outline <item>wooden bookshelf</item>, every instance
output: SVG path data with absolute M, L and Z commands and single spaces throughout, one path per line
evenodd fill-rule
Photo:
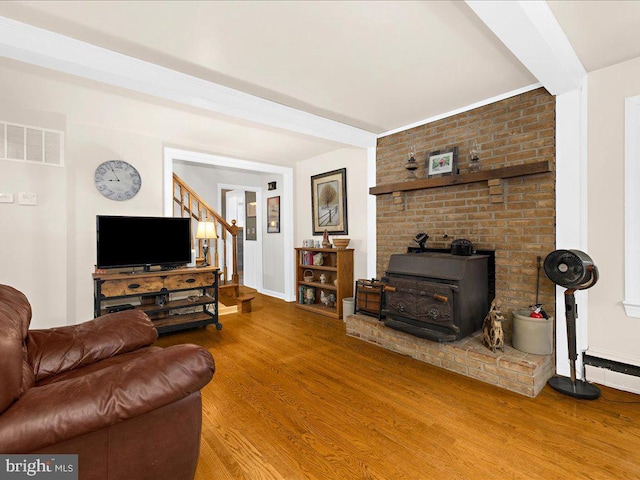
M 296 278 L 297 291 L 296 296 L 296 306 L 305 310 L 335 318 L 342 318 L 342 299 L 353 296 L 354 280 L 353 257 L 353 249 L 313 248 L 309 247 L 295 248 Z M 323 295 L 327 297 L 333 295 L 335 301 L 327 305 L 322 302 Z M 322 254 L 322 264 L 314 264 L 314 256 Z M 306 293 L 309 289 L 313 291 L 313 300 L 307 297 Z M 305 273 L 312 275 L 312 280 L 305 280 Z M 323 284 L 320 279 L 321 274 L 325 276 L 326 280 Z

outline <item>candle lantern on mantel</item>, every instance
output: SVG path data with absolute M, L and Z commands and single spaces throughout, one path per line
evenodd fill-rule
M 472 143 L 470 150 L 470 157 L 469 172 L 473 173 L 480 171 L 481 167 L 479 160 L 478 153 L 479 155 L 480 148 L 475 140 Z
M 418 164 L 415 158 L 415 147 L 411 146 L 410 157 L 405 164 L 405 168 L 409 173 L 407 180 L 412 180 L 417 179 L 417 175 L 416 175 L 415 171 L 418 167 Z

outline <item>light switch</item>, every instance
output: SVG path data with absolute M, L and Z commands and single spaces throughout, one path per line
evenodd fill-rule
M 13 203 L 14 201 L 14 195 L 11 193 L 0 193 L 0 203 Z
M 37 194 L 32 192 L 19 192 L 18 195 L 18 203 L 21 205 L 37 205 Z

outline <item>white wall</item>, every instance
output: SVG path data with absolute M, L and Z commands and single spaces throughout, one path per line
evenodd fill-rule
M 65 169 L 51 166 L 23 164 L 18 162 L 0 161 L 0 192 L 14 194 L 14 203 L 0 203 L 0 283 L 12 286 L 23 292 L 31 302 L 34 321 L 31 323 L 43 327 L 59 325 L 66 323 L 67 303 L 66 265 L 67 255 L 67 214 L 65 209 L 66 186 Z M 23 206 L 18 204 L 18 192 L 32 192 L 37 194 L 39 203 L 35 206 Z
M 61 167 L 25 165 L 0 160 L 0 192 L 15 193 L 22 191 L 36 192 L 40 203 L 34 207 L 0 204 L 0 281 L 18 288 L 26 293 L 33 306 L 33 328 L 42 328 L 85 321 L 93 317 L 93 286 L 92 277 L 95 261 L 95 214 L 163 215 L 163 149 L 165 145 L 178 145 L 189 150 L 219 153 L 221 148 L 215 135 L 215 121 L 207 116 L 175 109 L 165 103 L 157 104 L 144 97 L 111 87 L 102 87 L 94 83 L 0 59 L 0 121 L 31 124 L 65 131 L 65 165 Z M 96 189 L 93 180 L 95 169 L 101 162 L 112 159 L 123 159 L 133 164 L 142 175 L 142 188 L 136 197 L 123 203 L 103 198 Z M 52 118 L 62 125 L 52 125 L 47 122 Z M 132 239 L 132 241 L 154 241 L 149 239 Z
M 289 202 L 293 199 L 287 199 L 284 194 L 282 176 L 273 174 L 266 174 L 262 176 L 262 210 L 263 266 L 263 288 L 264 292 L 281 299 L 285 299 L 285 285 L 284 278 L 287 273 L 284 271 L 283 244 L 287 226 L 283 221 L 282 212 L 283 202 Z M 280 222 L 280 233 L 267 233 L 267 198 L 280 196 L 281 215 Z M 277 186 L 276 190 L 268 191 L 268 183 L 275 181 Z
M 589 291 L 589 354 L 640 366 L 640 350 L 637 343 L 640 338 L 640 319 L 626 316 L 622 303 L 625 294 L 624 287 L 624 117 L 625 98 L 640 95 L 640 57 L 589 74 L 589 109 L 588 113 L 589 131 L 589 211 L 588 215 L 589 237 L 589 253 L 600 270 L 600 282 Z
M 67 192 L 66 167 L 8 161 L 0 161 L 0 192 L 14 195 L 14 203 L 0 203 L 0 283 L 11 285 L 25 293 L 30 300 L 34 317 L 44 326 L 59 325 L 65 322 L 68 300 L 66 279 L 67 244 L 67 213 L 65 209 Z M 66 131 L 66 116 L 60 114 L 22 107 L 16 100 L 15 92 L 5 77 L 0 76 L 0 92 L 6 93 L 0 97 L 0 120 L 24 125 Z M 18 204 L 18 192 L 29 192 L 38 194 L 38 203 L 34 206 L 22 206 Z M 59 272 L 59 278 L 51 282 L 47 272 Z
M 262 174 L 238 170 L 232 170 L 222 167 L 215 166 L 190 162 L 176 161 L 173 167 L 175 173 L 179 176 L 191 187 L 196 191 L 201 198 L 205 201 L 217 212 L 222 213 L 218 204 L 218 184 L 237 185 L 244 186 L 261 187 L 263 183 Z
M 69 260 L 74 263 L 68 269 L 68 283 L 70 291 L 69 320 L 74 324 L 93 318 L 93 286 L 91 276 L 95 269 L 96 253 L 95 249 L 96 241 L 95 215 L 140 215 L 159 216 L 163 215 L 162 202 L 162 144 L 159 139 L 116 130 L 75 123 L 69 123 L 66 148 L 69 161 L 67 168 L 69 178 L 68 205 L 69 219 Z M 113 201 L 104 197 L 98 192 L 93 183 L 93 178 L 96 167 L 101 163 L 111 159 L 120 159 L 128 161 L 138 169 L 142 179 L 142 185 L 138 194 L 132 199 L 122 202 Z M 154 242 L 160 239 L 144 238 L 131 238 L 131 242 Z
M 311 176 L 346 167 L 347 189 L 347 206 L 348 234 L 339 237 L 350 237 L 350 243 L 348 248 L 354 248 L 354 280 L 361 278 L 367 278 L 367 255 L 368 251 L 367 234 L 367 197 L 368 193 L 367 176 L 367 149 L 344 148 L 339 150 L 296 163 L 295 180 L 295 231 L 294 240 L 295 246 L 302 246 L 302 240 L 312 238 L 322 241 L 322 236 L 313 236 L 311 197 Z

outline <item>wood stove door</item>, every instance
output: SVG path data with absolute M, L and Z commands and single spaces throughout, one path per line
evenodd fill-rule
M 418 281 L 413 279 L 389 278 L 388 284 L 396 288 L 396 291 L 386 291 L 387 315 L 394 317 L 402 317 L 417 321 L 446 327 L 458 332 L 458 328 L 454 323 L 454 295 L 458 288 L 454 285 L 425 281 Z

